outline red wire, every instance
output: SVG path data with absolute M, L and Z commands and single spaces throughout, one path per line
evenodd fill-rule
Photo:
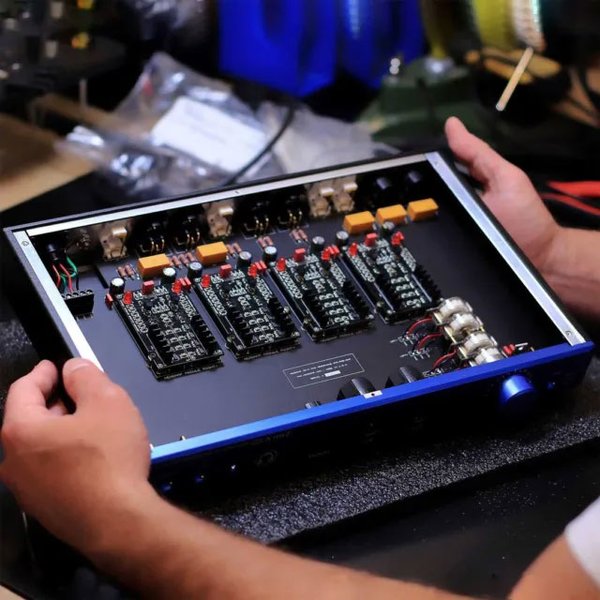
M 440 333 L 433 333 L 427 335 L 419 341 L 416 347 L 417 350 L 421 350 L 424 346 L 434 339 L 439 338 L 444 336 Z
M 440 366 L 443 362 L 452 358 L 457 354 L 456 350 L 455 350 L 441 357 L 435 361 L 432 367 L 432 370 L 434 370 Z
M 66 274 L 68 281 L 68 286 L 69 292 L 72 292 L 73 290 L 72 282 L 72 278 L 69 272 L 64 266 L 65 265 L 60 264 L 59 266 L 62 271 Z
M 542 199 L 547 200 L 556 201 L 572 207 L 585 213 L 600 217 L 600 208 L 596 208 L 585 203 L 570 197 L 559 194 L 546 193 L 542 194 Z
M 422 319 L 421 319 L 412 324 L 407 330 L 405 335 L 410 335 L 420 326 L 433 321 L 433 317 L 427 317 Z
M 54 265 L 52 265 L 52 268 L 53 270 L 56 275 L 56 284 L 57 288 L 60 288 L 61 283 L 61 279 L 60 275 L 58 271 Z
M 589 197 L 591 198 L 596 197 L 600 197 L 600 181 L 573 181 L 569 182 L 549 181 L 548 185 L 562 193 L 576 196 Z

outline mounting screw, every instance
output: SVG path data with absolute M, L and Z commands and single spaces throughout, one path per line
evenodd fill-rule
M 30 243 L 29 241 L 25 240 L 21 242 L 22 246 L 26 246 L 25 247 L 29 245 Z
M 566 330 L 565 333 L 566 337 L 571 337 L 573 335 L 571 331 L 570 330 Z

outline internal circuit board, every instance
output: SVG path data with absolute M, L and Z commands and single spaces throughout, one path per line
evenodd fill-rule
M 299 344 L 300 334 L 291 318 L 289 308 L 284 307 L 268 286 L 259 270 L 261 266 L 251 265 L 245 270 L 233 269 L 229 265 L 212 275 L 207 274 L 195 281 L 194 287 L 220 329 L 226 340 L 227 346 L 240 361 L 295 347 Z
M 556 336 L 525 291 L 515 301 L 514 272 L 470 220 L 442 179 L 421 165 L 321 178 L 319 173 L 300 183 L 225 191 L 199 199 L 189 198 L 99 215 L 56 230 L 45 229 L 32 239 L 52 292 L 105 370 L 134 396 L 150 429 L 153 443 L 164 443 L 201 433 L 208 433 L 353 397 L 385 393 L 386 389 L 500 361 L 556 342 Z
M 437 304 L 440 298 L 440 291 L 422 266 L 418 264 L 414 256 L 404 244 L 404 235 L 399 231 L 391 235 L 391 240 L 379 237 L 377 233 L 367 233 L 364 241 L 352 243 L 344 252 L 344 257 L 351 269 L 386 322 L 393 323 L 411 318 L 423 313 Z
M 182 290 L 174 291 L 163 286 L 148 286 L 147 290 L 127 291 L 114 297 L 114 305 L 137 343 L 151 370 L 158 379 L 164 379 L 220 366 L 223 352 L 198 311 Z
M 334 259 L 333 255 L 325 254 L 325 249 L 323 255 L 307 254 L 303 248 L 295 251 L 294 256 L 288 259 L 281 257 L 271 269 L 272 275 L 294 309 L 306 330 L 316 342 L 354 333 L 369 327 L 373 320 L 372 310 L 350 279 Z

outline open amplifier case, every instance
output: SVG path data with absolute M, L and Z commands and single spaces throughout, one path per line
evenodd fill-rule
M 419 429 L 430 414 L 474 424 L 532 411 L 553 392 L 572 387 L 583 378 L 594 348 L 516 246 L 442 153 L 435 152 L 359 163 L 186 197 L 147 203 L 4 229 L 6 289 L 39 354 L 60 363 L 74 355 L 91 359 L 128 390 L 145 419 L 152 445 L 152 481 L 160 492 L 174 498 L 308 462 L 312 459 L 369 445 L 377 438 L 397 438 Z

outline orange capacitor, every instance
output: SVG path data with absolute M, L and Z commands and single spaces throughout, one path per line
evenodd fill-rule
M 365 210 L 364 212 L 349 214 L 345 216 L 343 223 L 343 228 L 351 235 L 372 231 L 375 219 L 371 213 Z
M 376 221 L 380 225 L 387 221 L 391 222 L 398 225 L 406 222 L 407 212 L 403 205 L 400 204 L 379 208 L 376 213 Z
M 433 199 L 429 198 L 408 203 L 408 215 L 413 222 L 421 221 L 433 218 L 439 213 L 439 207 Z
M 223 262 L 227 259 L 228 252 L 225 244 L 222 241 L 198 246 L 196 250 L 197 257 L 200 263 L 204 266 L 211 265 Z
M 143 279 L 152 278 L 161 274 L 163 269 L 170 266 L 170 261 L 166 254 L 159 254 L 151 256 L 143 257 L 138 260 L 138 270 Z M 132 271 L 134 270 L 128 265 Z

